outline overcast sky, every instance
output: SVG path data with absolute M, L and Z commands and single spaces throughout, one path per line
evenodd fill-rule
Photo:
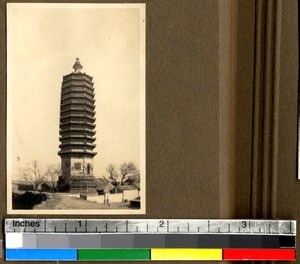
M 140 100 L 144 95 L 144 69 L 141 65 L 144 61 L 144 48 L 142 24 L 144 17 L 140 13 L 139 5 L 127 7 L 120 5 L 87 5 L 79 4 L 75 5 L 59 4 L 8 4 L 8 118 L 8 173 L 16 176 L 19 166 L 24 166 L 33 160 L 38 160 L 44 167 L 48 164 L 60 164 L 60 158 L 57 154 L 59 142 L 59 107 L 62 78 L 73 71 L 72 67 L 77 56 L 83 67 L 82 71 L 94 77 L 94 81 L 96 105 L 96 152 L 98 152 L 94 159 L 94 175 L 98 177 L 105 174 L 105 168 L 109 162 L 118 165 L 125 161 L 133 161 L 140 169 L 141 161 L 141 154 L 144 150 L 141 144 L 144 124 L 140 117 L 144 115 L 144 102 Z

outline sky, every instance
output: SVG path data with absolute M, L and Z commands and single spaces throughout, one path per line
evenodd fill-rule
M 143 24 L 144 14 L 139 12 L 141 5 L 73 4 L 8 4 L 7 17 L 7 60 L 8 79 L 7 94 L 7 140 L 8 174 L 15 178 L 18 174 L 19 167 L 24 167 L 34 160 L 38 160 L 44 169 L 48 164 L 60 164 L 60 157 L 56 154 L 59 150 L 59 110 L 61 86 L 63 76 L 72 72 L 75 60 L 78 56 L 83 67 L 82 71 L 92 76 L 94 81 L 96 105 L 96 146 L 95 150 L 98 154 L 94 158 L 94 176 L 99 177 L 107 174 L 105 170 L 108 163 L 119 165 L 125 161 L 133 161 L 140 169 L 145 160 L 144 117 L 145 85 L 144 81 L 145 71 L 144 63 L 145 59 L 145 45 Z

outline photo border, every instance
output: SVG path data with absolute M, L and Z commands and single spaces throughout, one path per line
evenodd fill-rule
M 30 8 L 40 7 L 53 8 L 94 8 L 95 6 L 103 8 L 114 8 L 118 9 L 127 8 L 139 8 L 140 36 L 140 106 L 140 175 L 144 176 L 140 178 L 141 188 L 140 186 L 141 208 L 139 209 L 101 209 L 83 210 L 79 209 L 47 210 L 35 210 L 31 209 L 27 210 L 12 209 L 12 177 L 8 175 L 7 171 L 6 169 L 7 189 L 7 214 L 12 215 L 139 215 L 146 214 L 146 3 L 6 3 L 6 17 L 10 6 L 17 5 L 30 6 Z M 9 162 L 10 158 L 8 154 L 9 140 L 8 108 L 9 94 L 8 84 L 7 82 L 6 107 L 6 156 L 6 163 L 7 169 L 10 165 Z M 6 21 L 6 46 L 8 50 L 8 21 Z M 6 62 L 7 70 L 8 72 L 8 67 Z M 8 53 L 6 49 L 6 56 Z

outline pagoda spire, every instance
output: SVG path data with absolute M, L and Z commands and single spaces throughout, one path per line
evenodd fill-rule
M 74 71 L 75 69 L 75 73 L 79 73 L 83 67 L 82 66 L 80 62 L 79 58 L 76 58 L 75 64 L 73 66 Z

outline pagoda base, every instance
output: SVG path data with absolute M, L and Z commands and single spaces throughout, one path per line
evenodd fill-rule
M 70 182 L 70 193 L 74 193 L 79 194 L 77 193 L 84 194 L 93 195 L 97 195 L 97 191 L 96 189 L 97 185 L 95 179 L 96 178 L 92 176 L 89 176 L 85 177 L 71 177 Z
M 69 180 L 66 179 L 68 178 L 61 176 L 60 176 L 57 182 L 57 191 L 60 192 L 69 192 L 70 190 Z
M 94 196 L 98 195 L 96 188 L 96 182 L 94 181 L 86 181 L 80 182 L 76 181 L 74 182 L 70 182 L 70 188 L 69 193 L 76 194 L 83 194 L 89 196 Z
M 83 194 L 89 196 L 94 196 L 98 195 L 96 188 L 97 186 L 95 179 L 95 177 L 91 176 L 87 176 L 89 177 L 71 177 L 71 179 L 69 179 L 61 176 L 58 182 L 58 191 L 66 192 L 74 194 Z

